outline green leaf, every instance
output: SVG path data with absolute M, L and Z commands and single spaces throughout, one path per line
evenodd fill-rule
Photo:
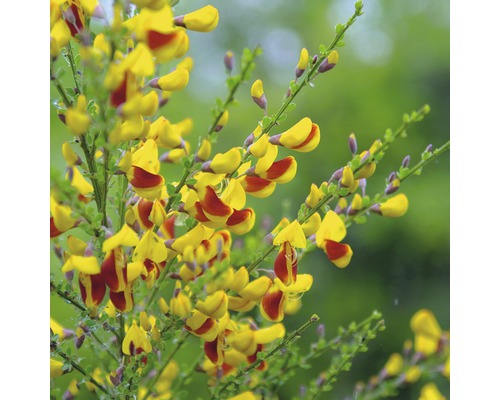
M 285 112 L 289 112 L 293 111 L 296 107 L 296 103 L 292 103 L 288 104 L 284 111 Z
M 319 52 L 320 54 L 324 54 L 325 53 L 327 48 L 324 44 L 320 44 L 319 47 Z
M 335 31 L 337 35 L 338 35 L 342 34 L 345 29 L 345 25 L 341 23 L 338 23 L 335 27 Z

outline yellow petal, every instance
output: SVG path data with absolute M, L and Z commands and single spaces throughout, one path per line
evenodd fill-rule
M 385 202 L 380 205 L 380 211 L 383 216 L 388 217 L 401 217 L 407 212 L 409 204 L 406 195 L 401 193 L 394 196 L 390 198 Z
M 316 242 L 318 247 L 322 248 L 325 244 L 325 240 L 332 240 L 338 242 L 345 238 L 347 231 L 344 223 L 340 216 L 333 211 L 329 210 L 324 217 L 319 229 L 316 233 Z
M 281 244 L 285 242 L 289 242 L 291 246 L 298 248 L 306 248 L 306 238 L 302 229 L 302 228 L 296 219 L 294 221 L 280 231 L 276 236 L 273 241 L 273 245 L 277 245 Z

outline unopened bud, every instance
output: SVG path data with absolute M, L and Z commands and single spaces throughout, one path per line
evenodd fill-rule
M 400 180 L 396 178 L 386 187 L 385 192 L 386 195 L 389 195 L 396 192 L 399 188 L 400 184 Z
M 322 322 L 321 324 L 319 324 L 316 330 L 316 332 L 318 336 L 320 339 L 324 339 L 325 333 L 325 326 Z
M 150 331 L 152 327 L 151 321 L 150 323 L 147 313 L 145 311 L 141 311 L 140 316 L 140 324 L 143 330 L 144 329 L 146 331 Z
M 433 150 L 433 146 L 434 145 L 430 144 L 426 147 L 425 152 L 431 152 Z
M 359 179 L 359 188 L 360 188 L 362 193 L 362 197 L 365 197 L 366 193 L 366 178 L 361 178 L 363 179 Z
M 405 169 L 406 168 L 409 166 L 410 162 L 410 156 L 408 155 L 403 159 L 402 164 L 402 165 Z
M 323 371 L 323 373 L 321 373 L 316 382 L 316 386 L 318 387 L 322 387 L 326 382 L 326 375 Z
M 357 153 L 357 141 L 354 133 L 351 133 L 349 136 L 348 142 L 349 144 L 349 148 L 351 152 L 353 155 Z
M 316 56 L 315 54 L 312 59 L 312 63 L 313 65 L 317 62 L 318 58 L 317 54 Z
M 333 181 L 338 181 L 342 178 L 343 172 L 343 167 L 334 172 L 329 181 L 329 183 Z
M 389 183 L 393 181 L 397 176 L 395 172 L 391 172 L 389 176 L 388 177 L 388 181 Z
M 318 70 L 319 73 L 323 73 L 328 71 L 334 68 L 336 65 L 338 61 L 338 55 L 337 51 L 333 50 L 328 56 L 328 57 L 323 60 Z
M 227 51 L 224 56 L 224 64 L 228 73 L 231 73 L 233 69 L 234 65 L 234 53 L 231 51 Z
M 83 334 L 80 336 L 75 337 L 74 341 L 76 349 L 79 349 L 83 344 L 85 339 L 85 335 Z

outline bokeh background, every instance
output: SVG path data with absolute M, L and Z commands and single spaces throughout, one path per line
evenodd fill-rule
M 349 133 L 355 132 L 360 149 L 367 148 L 389 128 L 396 129 L 400 124 L 402 114 L 430 104 L 432 111 L 425 120 L 410 129 L 408 137 L 395 142 L 367 186 L 368 194 L 373 195 L 383 189 L 385 177 L 399 166 L 406 154 L 416 163 L 427 144 L 439 146 L 450 137 L 450 45 L 449 2 L 442 0 L 366 0 L 364 8 L 365 13 L 347 32 L 337 68 L 316 78 L 314 88 L 307 88 L 296 98 L 297 108 L 290 113 L 282 128 L 286 129 L 306 115 L 321 127 L 321 145 L 313 153 L 295 154 L 299 167 L 297 175 L 291 183 L 278 186 L 273 197 L 263 200 L 249 198 L 248 204 L 254 208 L 258 216 L 267 216 L 275 223 L 283 216 L 293 217 L 307 194 L 311 183 L 321 183 L 350 158 L 347 140 Z M 412 336 L 409 326 L 410 317 L 420 308 L 429 308 L 435 313 L 443 329 L 449 329 L 450 303 L 450 183 L 449 153 L 424 169 L 424 173 L 405 182 L 400 191 L 406 193 L 410 202 L 409 212 L 401 219 L 385 219 L 373 214 L 366 224 L 351 227 L 345 240 L 353 249 L 354 255 L 348 268 L 341 270 L 333 266 L 320 251 L 309 256 L 299 268 L 315 276 L 313 288 L 302 298 L 303 306 L 301 312 L 286 319 L 287 327 L 291 330 L 299 326 L 313 313 L 317 313 L 325 326 L 327 336 L 336 334 L 337 326 L 364 319 L 375 309 L 383 313 L 388 328 L 370 346 L 370 351 L 355 358 L 351 372 L 341 375 L 330 398 L 339 399 L 351 394 L 355 381 L 366 380 L 382 367 L 390 353 L 401 350 L 404 340 Z M 193 138 L 205 133 L 210 121 L 215 97 L 226 98 L 223 57 L 226 50 L 233 50 L 238 65 L 243 48 L 261 45 L 264 51 L 251 78 L 262 78 L 270 112 L 277 110 L 294 72 L 301 48 L 305 47 L 314 55 L 321 43 L 327 45 L 333 36 L 335 23 L 346 21 L 354 10 L 354 0 L 241 0 L 223 1 L 213 0 L 212 4 L 220 11 L 220 22 L 216 30 L 208 34 L 190 32 L 191 46 L 188 55 L 193 56 L 195 63 L 188 88 L 175 96 L 163 113 L 175 122 L 189 116 L 194 120 Z M 250 99 L 250 81 L 236 95 L 239 105 L 230 109 L 230 120 L 215 148 L 221 151 L 240 144 L 254 128 L 262 113 Z M 64 162 L 60 153 L 61 143 L 70 137 L 51 108 L 51 166 L 64 170 Z M 306 384 L 329 365 L 326 357 L 317 361 L 313 369 L 303 371 L 280 392 L 280 399 L 288 399 L 298 392 L 300 384 Z M 71 308 L 51 298 L 51 314 L 63 322 L 71 317 Z M 176 15 L 202 7 L 207 2 L 197 0 L 181 1 L 174 10 Z M 399 393 L 398 399 L 416 399 L 423 382 Z M 304 334 L 301 342 L 305 348 L 316 337 L 313 329 Z M 167 179 L 177 180 L 181 176 L 178 168 L 165 169 Z M 448 382 L 442 377 L 435 382 L 448 398 Z M 61 266 L 51 257 L 51 270 L 57 274 Z M 193 398 L 207 394 L 201 388 L 198 393 L 193 385 Z M 187 349 L 180 357 L 189 357 L 195 351 Z M 202 377 L 195 377 L 194 384 L 203 382 Z

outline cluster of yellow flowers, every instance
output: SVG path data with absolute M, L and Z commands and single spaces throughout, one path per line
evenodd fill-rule
M 276 185 L 289 183 L 297 173 L 297 162 L 293 156 L 279 157 L 279 148 L 300 152 L 310 152 L 319 145 L 320 127 L 306 116 L 282 133 L 269 135 L 272 125 L 265 126 L 261 121 L 242 145 L 213 155 L 210 137 L 200 138 L 197 147 L 185 137 L 194 129 L 192 119 L 173 122 L 157 114 L 174 93 L 186 88 L 194 61 L 185 55 L 189 48 L 188 31 L 209 32 L 216 28 L 219 18 L 217 9 L 209 5 L 185 15 L 175 16 L 168 0 L 134 0 L 132 9 L 114 1 L 112 22 L 107 21 L 102 6 L 95 0 L 50 0 L 51 20 L 50 49 L 52 64 L 63 54 L 74 62 L 70 43 L 77 46 L 82 65 L 93 87 L 75 77 L 74 97 L 62 90 L 56 75 L 52 77 L 61 95 L 58 111 L 61 120 L 76 139 L 64 143 L 62 151 L 67 164 L 66 178 L 77 197 L 73 200 L 63 188 L 52 187 L 50 203 L 50 234 L 63 265 L 61 270 L 71 279 L 76 270 L 82 301 L 92 317 L 99 319 L 102 314 L 125 317 L 125 328 L 120 347 L 122 357 L 142 355 L 142 363 L 163 338 L 157 324 L 158 319 L 182 319 L 185 331 L 202 339 L 206 358 L 202 367 L 208 375 L 218 379 L 256 361 L 258 353 L 268 344 L 285 336 L 284 316 L 300 309 L 300 295 L 312 288 L 313 275 L 297 273 L 300 254 L 311 244 L 323 250 L 330 261 L 340 268 L 346 268 L 353 254 L 351 247 L 342 241 L 347 235 L 346 219 L 367 210 L 364 193 L 355 193 L 376 170 L 376 155 L 383 152 L 383 143 L 379 140 L 358 155 L 355 136 L 350 137 L 351 150 L 358 161 L 357 165 L 346 165 L 319 186 L 312 184 L 303 213 L 294 220 L 282 219 L 272 232 L 272 250 L 279 249 L 272 268 L 257 276 L 252 273 L 265 257 L 246 265 L 232 266 L 231 261 L 232 236 L 250 233 L 257 219 L 254 210 L 247 206 L 247 195 L 262 199 L 272 195 Z M 168 399 L 172 380 L 179 372 L 174 359 L 163 370 L 153 389 L 140 384 L 139 398 L 146 398 L 152 389 L 157 398 Z M 407 196 L 400 194 L 369 207 L 370 211 L 389 217 L 402 216 L 408 208 Z M 121 385 L 122 362 L 110 375 L 95 369 L 87 388 L 95 390 L 96 384 L 114 386 Z M 162 163 L 184 163 L 185 174 L 179 182 L 166 181 L 161 169 Z M 267 116 L 267 103 L 261 79 L 251 86 L 250 95 Z M 51 321 L 51 331 L 60 338 L 84 337 L 86 332 L 83 326 L 76 331 L 65 330 L 55 321 Z M 295 71 L 296 81 L 316 62 L 303 48 Z M 319 74 L 332 69 L 338 61 L 338 53 L 332 50 L 316 68 Z M 193 283 L 221 264 L 220 273 L 197 291 L 192 289 Z M 230 114 L 226 107 L 217 117 L 211 133 L 222 131 Z M 110 212 L 113 204 L 108 200 L 111 184 L 121 188 L 115 213 Z M 168 278 L 175 280 L 171 298 L 159 286 Z M 258 326 L 251 312 L 256 306 L 269 325 Z M 103 21 L 103 32 L 91 35 L 90 20 Z M 322 207 L 334 198 L 338 198 L 337 206 L 321 215 Z M 60 361 L 50 360 L 54 377 L 62 373 Z M 166 75 L 158 74 L 161 65 L 177 62 Z M 398 188 L 400 181 L 394 176 L 386 193 L 390 194 Z M 256 398 L 250 391 L 232 398 L 242 400 Z M 145 285 L 147 296 L 135 298 L 140 285 Z M 68 390 L 73 397 L 78 390 L 74 381 Z M 267 369 L 267 361 L 262 361 L 255 370 Z M 76 227 L 84 228 L 83 234 L 73 233 Z M 354 194 L 352 201 L 348 203 L 347 196 Z

